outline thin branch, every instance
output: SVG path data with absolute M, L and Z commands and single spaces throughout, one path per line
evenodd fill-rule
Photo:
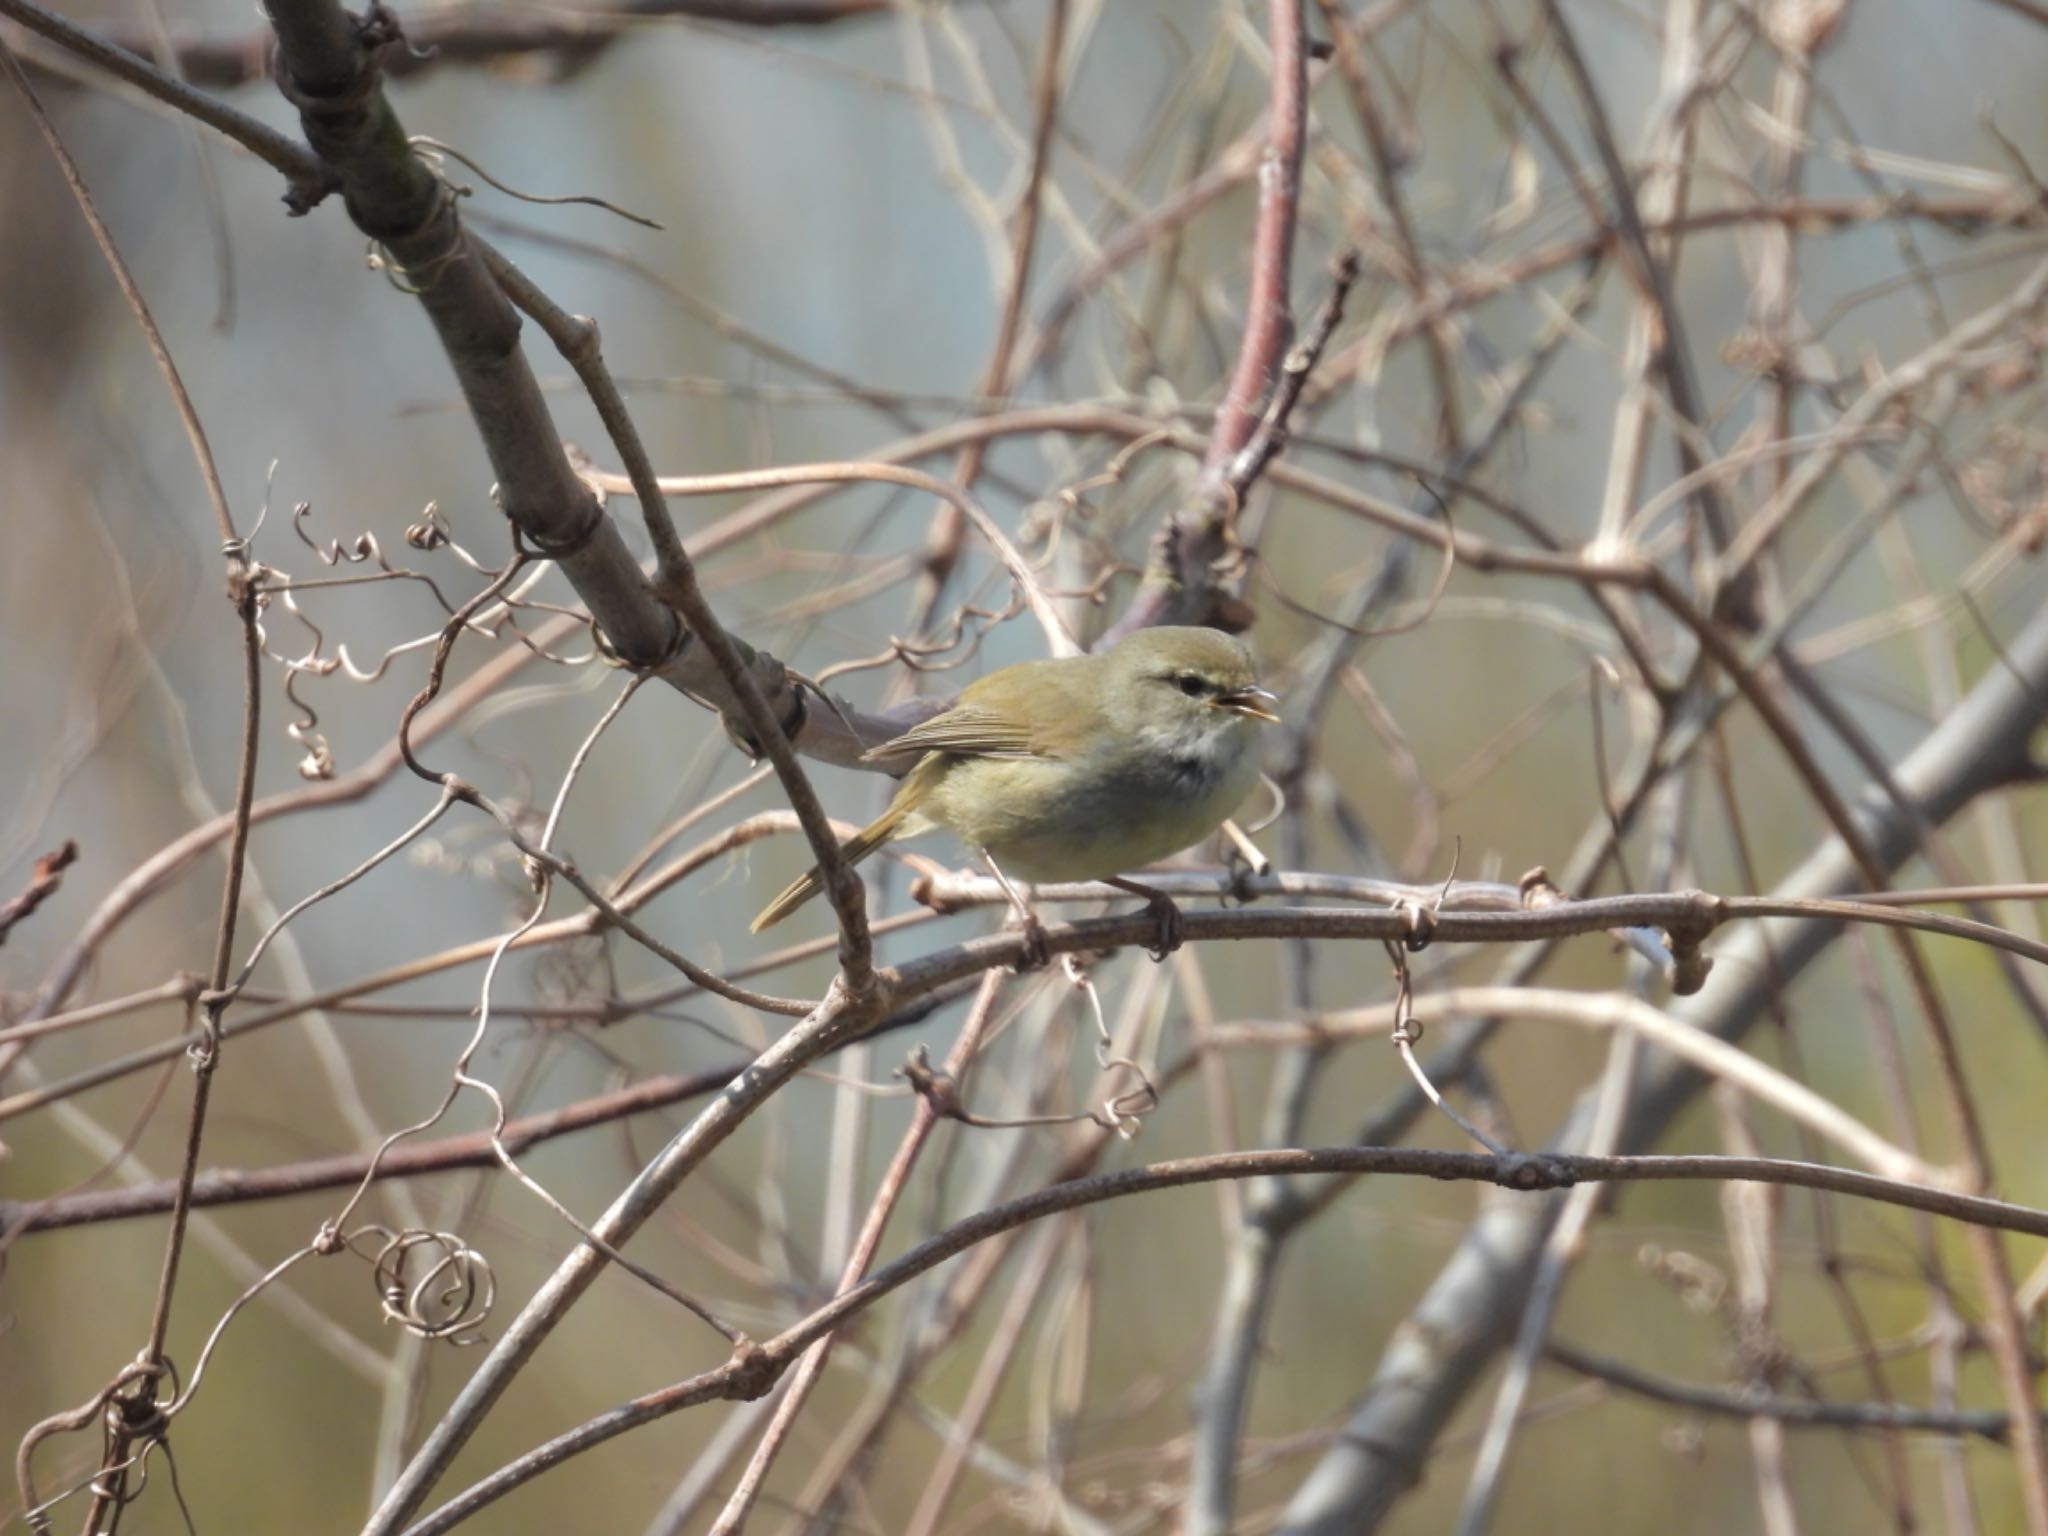
M 891 0 L 629 0 L 626 4 L 588 11 L 568 9 L 537 11 L 510 5 L 439 4 L 426 7 L 408 18 L 407 31 L 413 46 L 392 63 L 391 73 L 405 78 L 444 67 L 505 67 L 538 56 L 563 79 L 586 68 L 615 43 L 671 20 L 765 28 L 828 26 L 886 12 Z M 179 71 L 197 84 L 233 88 L 267 83 L 268 33 L 190 37 L 176 42 Z
M 1788 1397 L 1748 1388 L 1716 1388 L 1678 1382 L 1553 1339 L 1545 1350 L 1546 1357 L 1564 1368 L 1619 1389 L 1629 1395 L 1719 1417 L 1742 1419 L 1766 1418 L 1791 1428 L 1825 1428 L 1973 1436 L 2004 1445 L 2010 1438 L 2010 1417 L 2003 1412 L 1926 1409 L 1891 1403 L 1859 1403 Z
M 36 859 L 28 882 L 23 889 L 0 905 L 0 946 L 4 944 L 12 929 L 28 918 L 61 887 L 63 872 L 77 860 L 78 848 L 75 841 L 67 840 L 60 847 Z

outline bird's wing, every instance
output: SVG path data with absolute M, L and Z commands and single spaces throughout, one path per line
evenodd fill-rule
M 868 759 L 883 759 L 933 752 L 979 757 L 1024 758 L 1035 757 L 1031 731 L 998 713 L 962 703 L 867 752 Z
M 1067 756 L 1075 743 L 1094 740 L 1100 722 L 1078 720 L 1079 713 L 1100 710 L 1077 701 L 1079 677 L 1074 669 L 1092 666 L 1095 657 L 1021 663 L 1001 669 L 965 687 L 955 705 L 866 754 L 871 760 L 886 760 L 933 751 L 963 756 L 1021 759 Z M 1065 703 L 1058 719 L 1043 719 L 1048 695 Z

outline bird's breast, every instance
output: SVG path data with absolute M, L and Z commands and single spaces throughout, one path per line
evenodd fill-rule
M 1257 777 L 1257 753 L 1249 741 L 1236 751 L 1200 750 L 1175 742 L 1170 749 L 1118 755 L 1099 754 L 1071 759 L 957 759 L 924 808 L 931 818 L 974 846 L 986 850 L 1009 875 L 1034 882 L 1096 879 L 1144 867 L 1208 837 L 1247 795 Z

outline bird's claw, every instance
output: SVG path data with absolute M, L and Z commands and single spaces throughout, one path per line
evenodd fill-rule
M 1147 949 L 1154 962 L 1162 962 L 1185 943 L 1185 924 L 1183 914 L 1175 902 L 1163 893 L 1156 892 L 1147 898 L 1147 907 L 1158 926 L 1154 941 Z
M 1044 925 L 1035 915 L 1026 912 L 1020 915 L 1019 931 L 1023 946 L 1014 967 L 1016 973 L 1021 974 L 1045 968 L 1050 963 L 1051 954 L 1048 937 Z

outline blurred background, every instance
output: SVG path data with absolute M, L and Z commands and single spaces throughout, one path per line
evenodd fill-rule
M 1500 543 L 1644 555 L 1688 585 L 1707 555 L 1683 478 L 1697 462 L 1744 524 L 1874 386 L 2013 296 L 2044 256 L 2048 19 L 2020 0 L 1566 0 L 1596 112 L 1542 3 L 1311 6 L 1313 96 L 1292 292 L 1298 318 L 1323 301 L 1340 247 L 1364 259 L 1283 463 Z M 507 7 L 401 14 L 443 50 L 396 66 L 389 94 L 408 131 L 449 145 L 466 216 L 565 308 L 594 318 L 660 470 L 684 475 L 864 456 L 930 429 L 1039 403 L 1206 432 L 1240 339 L 1270 65 L 1263 5 L 963 0 L 825 12 L 795 24 Z M 332 203 L 291 219 L 265 166 L 6 22 L 187 382 L 252 556 L 271 571 L 259 797 L 358 783 L 255 830 L 239 945 L 420 818 L 434 792 L 401 770 L 376 772 L 445 617 L 510 550 L 479 443 L 421 308 Z M 68 838 L 79 861 L 0 953 L 8 1020 L 137 996 L 209 966 L 221 851 L 181 858 L 104 934 L 85 925 L 148 860 L 230 803 L 241 727 L 240 655 L 211 516 L 163 382 L 55 166 L 12 88 L 0 92 L 0 899 Z M 1812 796 L 1742 703 L 1720 707 L 1616 840 L 1609 805 L 1660 731 L 1637 653 L 1578 584 L 1442 563 L 1335 498 L 1267 479 L 1242 512 L 1249 639 L 1296 721 L 1337 615 L 1386 633 L 1355 643 L 1263 847 L 1284 867 L 1412 880 L 1589 874 L 1575 891 L 1769 889 L 1825 835 Z M 1242 1188 L 1123 1200 L 1032 1230 L 907 1290 L 851 1329 L 754 1512 L 756 1530 L 1184 1530 L 1201 1393 L 1244 1238 Z M 1896 762 L 2041 605 L 2040 318 L 2020 305 L 1878 414 L 1766 551 L 1757 602 L 1863 739 Z M 1560 1299 L 1556 1338 L 1676 1382 L 1828 1398 L 2001 1407 L 1957 1233 L 1875 1207 L 1787 1193 L 1775 1206 L 1765 1299 L 1744 1291 L 1723 1193 L 1706 1184 L 1627 1188 L 1602 1205 Z M 202 1165 L 253 1170 L 360 1152 L 434 1110 L 471 1030 L 490 944 L 531 909 L 518 857 L 487 820 L 460 810 L 367 879 L 299 916 L 258 966 L 219 1070 Z M 1095 969 L 1109 1028 L 1164 1086 L 1133 1141 L 1089 1126 L 939 1130 L 883 1251 L 1053 1175 L 1271 1142 L 1276 1080 L 1307 1074 L 1284 1142 L 1344 1144 L 1406 1081 L 1384 1039 L 1339 1039 L 1303 1066 L 1297 1021 L 1392 995 L 1378 945 L 1245 943 Z M 1644 1531 L 2021 1528 L 2011 1454 L 1986 1438 L 1796 1430 L 1773 1452 L 1739 1419 L 1663 1403 L 1553 1360 L 1538 1367 L 1492 1524 Z M 367 1264 L 309 1259 L 236 1314 L 173 1443 L 197 1529 L 353 1529 L 478 1355 L 383 1323 Z M 706 555 L 701 573 L 723 623 L 865 709 L 1044 652 L 999 563 L 972 535 L 934 592 L 931 498 L 876 485 L 839 489 Z M 667 1206 L 633 1254 L 759 1336 L 827 1294 L 912 1107 L 894 1070 L 918 1042 L 944 1056 L 958 1005 L 839 1055 L 780 1095 Z M 1375 1177 L 1290 1232 L 1267 1298 L 1229 1528 L 1281 1528 L 1404 1320 L 1496 1191 Z M 507 958 L 476 1067 L 518 1115 L 659 1077 L 736 1069 L 784 1022 L 697 995 L 630 941 L 581 934 Z M 173 1173 L 188 1123 L 187 1002 L 166 994 L 37 1038 L 0 1079 L 0 1189 L 14 1202 Z M 1195 458 L 1076 415 L 994 437 L 972 492 L 1035 561 L 1084 640 L 1119 614 Z M 7 1441 L 94 1392 L 141 1342 L 165 1235 L 157 1216 L 14 1236 L 0 1285 L 0 1427 Z M 475 684 L 428 757 L 539 820 L 621 681 L 579 624 L 523 647 L 576 594 L 549 573 L 511 624 L 457 646 L 450 687 Z M 601 881 L 785 805 L 701 708 L 647 687 L 598 741 L 565 807 L 556 845 Z M 1852 933 L 1786 990 L 1750 1047 L 1903 1144 L 1957 1156 L 1921 1030 L 1888 953 Z M 663 1297 L 609 1273 L 464 1452 L 445 1495 L 553 1433 L 724 1358 L 722 1342 Z M 475 1518 L 477 1529 L 705 1530 L 765 1421 L 751 1405 L 681 1413 L 572 1462 Z M 2041 1204 L 2039 987 L 1950 942 L 1929 945 L 2005 1197 Z M 730 973 L 785 943 L 814 942 L 756 984 L 815 998 L 832 974 L 823 908 L 758 939 L 746 919 L 809 859 L 783 834 L 714 856 L 645 905 L 641 919 L 698 963 Z M 1083 1112 L 1130 1083 L 1097 1063 L 1087 1003 L 1054 972 L 1009 983 L 970 1095 L 989 1117 Z M 493 1337 L 574 1241 L 561 1219 L 504 1176 L 465 1172 L 377 1185 L 354 1219 L 461 1232 L 496 1274 Z M 169 1338 L 186 1370 L 230 1304 L 347 1198 L 330 1190 L 213 1210 L 196 1221 Z M 1543 1144 L 1609 1056 L 1600 1033 L 1523 1020 L 1494 1035 L 1460 1102 L 1517 1146 Z M 296 137 L 247 6 L 67 9 Z M 689 1100 L 535 1148 L 528 1171 L 587 1220 L 691 1113 Z M 2021 787 L 1951 828 L 1952 870 L 1909 865 L 1901 884 L 2024 879 L 2044 849 L 2038 798 Z M 1393 1532 L 1452 1528 L 1496 1381 L 1489 1364 L 1384 1523 Z M 1694 421 L 1678 422 L 1601 154 L 1623 155 L 1694 383 Z M 1562 946 L 1545 985 L 1667 994 L 1608 939 Z M 567 367 L 527 328 L 563 436 L 606 469 L 617 463 Z M 1670 680 L 1688 678 L 1691 638 L 1626 593 L 1614 606 Z M 880 941 L 900 961 L 990 928 L 984 910 L 910 924 Z M 1703 1099 L 1668 1127 L 1662 1150 L 1725 1150 L 1738 1114 Z M 1014 345 L 990 376 L 1026 193 L 1038 208 Z M 888 781 L 813 764 L 833 816 L 865 821 Z M 1057 105 L 1042 179 L 1029 177 L 1041 58 L 1058 19 Z M 1802 698 L 1817 765 L 1847 794 L 1868 774 Z M 1419 989 L 1495 976 L 1507 955 L 1427 954 Z M 90 1433 L 37 1453 L 45 1493 L 91 1475 Z M 688 532 L 752 505 L 729 495 L 671 502 Z M 869 878 L 872 913 L 918 911 L 892 868 Z M 1818 1155 L 1781 1119 L 1745 1122 L 1765 1151 Z M 406 529 L 434 518 L 461 550 L 409 548 Z M 1420 1118 L 1405 1140 L 1467 1146 L 1448 1120 Z M 428 1137 L 487 1123 L 471 1093 Z M 961 1414 L 967 1465 L 934 1495 Z M 142 1528 L 177 1518 L 152 1487 Z

